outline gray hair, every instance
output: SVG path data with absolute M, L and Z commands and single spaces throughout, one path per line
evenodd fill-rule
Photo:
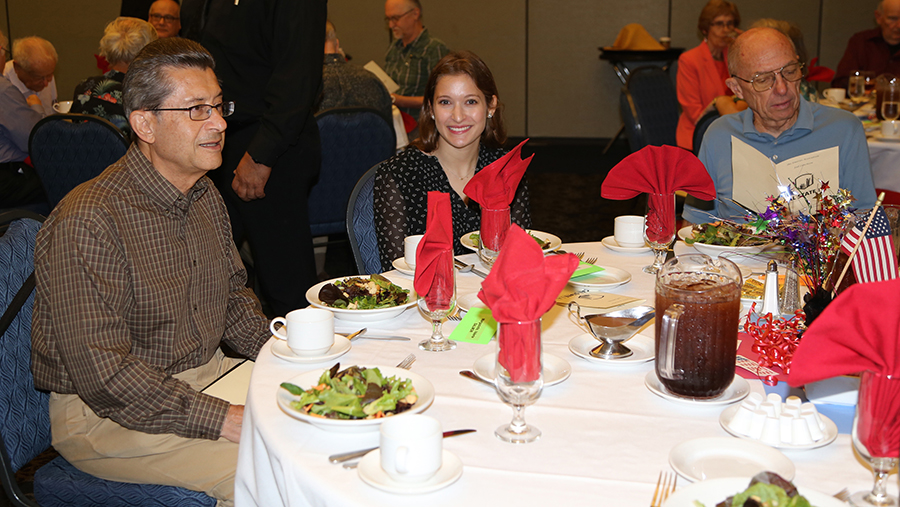
M 58 62 L 58 55 L 53 45 L 48 41 L 40 37 L 32 36 L 14 40 L 12 51 L 12 56 L 16 63 L 25 70 L 30 72 L 34 70 L 37 65 L 48 61 L 52 61 L 54 65 Z
M 797 54 L 796 46 L 789 36 L 775 28 L 767 27 L 760 27 L 758 28 L 753 28 L 741 34 L 729 45 L 727 54 L 728 62 L 728 71 L 730 75 L 737 75 L 740 61 L 740 54 L 743 46 L 746 42 L 748 38 L 746 34 L 755 32 L 761 30 L 771 30 L 780 35 L 787 41 L 791 48 L 794 55 Z
M 155 109 L 161 107 L 164 101 L 174 92 L 175 86 L 171 79 L 169 71 L 177 69 L 215 69 L 215 61 L 209 52 L 200 44 L 191 40 L 177 37 L 158 39 L 149 43 L 139 52 L 130 65 L 123 84 L 123 90 L 125 113 L 128 118 L 133 111 Z
M 325 41 L 336 41 L 337 39 L 335 27 L 333 23 L 329 20 L 326 20 Z
M 129 17 L 118 17 L 107 25 L 104 31 L 104 35 L 100 41 L 100 55 L 105 57 L 110 64 L 130 63 L 144 46 L 158 38 L 155 28 L 149 23 L 141 19 Z

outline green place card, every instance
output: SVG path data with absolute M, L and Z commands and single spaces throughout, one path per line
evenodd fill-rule
M 480 344 L 487 344 L 496 333 L 497 327 L 497 323 L 492 316 L 490 309 L 482 307 L 476 307 L 468 310 L 449 337 L 452 340 Z
M 604 270 L 604 268 L 591 264 L 590 264 L 581 261 L 579 265 L 576 269 L 571 277 L 571 279 L 577 278 L 583 276 Z

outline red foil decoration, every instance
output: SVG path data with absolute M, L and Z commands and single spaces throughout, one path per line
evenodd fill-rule
M 758 354 L 757 362 L 763 367 L 780 367 L 785 374 L 789 374 L 791 361 L 800 341 L 800 333 L 805 327 L 804 321 L 805 315 L 802 310 L 797 310 L 791 319 L 777 318 L 770 313 L 760 316 L 754 321 L 756 303 L 753 303 L 744 326 L 744 331 L 755 340 L 750 350 Z M 769 375 L 759 377 L 765 384 L 773 386 L 779 382 L 775 376 Z

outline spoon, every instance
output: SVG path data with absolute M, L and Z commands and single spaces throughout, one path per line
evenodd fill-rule
M 473 380 L 487 384 L 493 387 L 495 386 L 494 382 L 489 381 L 484 379 L 480 377 L 471 370 L 463 370 L 458 373 L 462 376 Z
M 347 339 L 351 341 L 367 331 L 367 328 L 364 328 L 349 334 L 344 335 Z

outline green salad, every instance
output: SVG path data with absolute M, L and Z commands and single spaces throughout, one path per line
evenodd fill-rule
M 715 507 L 813 507 L 805 497 L 801 496 L 794 485 L 777 474 L 765 471 L 759 473 L 752 478 L 747 489 L 732 496 L 719 503 Z M 694 500 L 695 507 L 705 507 L 703 503 Z
M 696 243 L 733 247 L 750 246 L 757 246 L 767 243 L 767 240 L 751 234 L 751 229 L 742 227 L 737 225 L 727 224 L 720 222 L 702 224 L 693 226 L 692 231 L 693 236 L 685 239 L 685 243 L 689 245 Z
M 290 406 L 294 409 L 312 416 L 325 418 L 354 420 L 365 419 L 375 419 L 400 413 L 409 409 L 416 403 L 418 397 L 410 379 L 402 380 L 394 376 L 385 378 L 378 368 L 370 368 L 351 366 L 339 372 L 339 362 L 321 375 L 317 384 L 307 390 L 287 382 L 279 385 L 293 395 L 300 396 L 298 400 L 290 402 Z
M 373 274 L 369 278 L 353 277 L 327 284 L 320 289 L 318 296 L 320 301 L 328 306 L 343 309 L 374 309 L 394 307 L 407 303 L 409 296 L 409 291 L 392 283 L 386 278 L 377 274 Z
M 550 247 L 551 241 L 546 241 L 536 236 L 530 232 L 528 233 L 539 245 L 542 249 Z M 469 235 L 470 242 L 471 241 L 475 247 L 478 247 L 480 243 L 480 238 L 479 233 L 473 233 Z

